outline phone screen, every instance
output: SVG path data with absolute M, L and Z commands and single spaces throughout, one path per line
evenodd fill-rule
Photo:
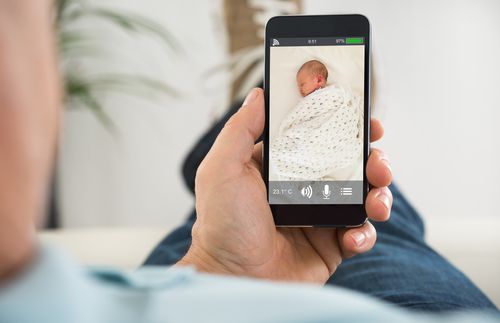
M 269 65 L 269 158 L 268 177 L 269 181 L 268 198 L 270 204 L 363 204 L 364 176 L 364 134 L 365 44 L 364 36 L 346 35 L 345 37 L 291 38 L 270 38 Z

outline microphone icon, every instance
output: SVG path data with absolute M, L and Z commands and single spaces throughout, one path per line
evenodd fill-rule
M 328 184 L 325 184 L 322 192 L 324 197 L 324 199 L 330 199 L 331 191 Z

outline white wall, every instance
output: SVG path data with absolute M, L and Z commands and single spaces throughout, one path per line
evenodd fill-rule
M 386 150 L 391 158 L 395 180 L 425 217 L 476 217 L 499 216 L 498 202 L 500 175 L 500 129 L 499 125 L 500 115 L 500 2 L 495 0 L 459 1 L 452 0 L 436 1 L 427 0 L 411 1 L 386 0 L 316 1 L 306 1 L 306 13 L 329 13 L 337 12 L 366 14 L 372 23 L 373 49 L 379 92 L 374 114 L 383 119 L 387 134 L 378 146 Z

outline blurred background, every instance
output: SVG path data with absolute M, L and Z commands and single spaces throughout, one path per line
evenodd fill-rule
M 370 19 L 372 26 L 373 61 L 376 77 L 376 97 L 373 115 L 383 120 L 386 131 L 384 139 L 375 145 L 385 150 L 391 158 L 395 180 L 426 221 L 429 242 L 469 275 L 500 305 L 500 236 L 497 232 L 500 222 L 498 203 L 500 175 L 500 128 L 497 124 L 500 119 L 500 36 L 500 2 L 495 0 L 398 1 L 394 0 L 301 0 L 185 0 L 181 2 L 154 0 L 135 1 L 129 0 L 83 1 L 73 4 L 66 0 L 67 18 L 58 27 L 70 49 L 61 53 L 62 67 L 66 74 L 86 78 L 70 84 L 76 99 L 67 102 L 54 187 L 51 226 L 60 228 L 45 232 L 45 238 L 60 243 L 88 264 L 137 265 L 162 235 L 181 222 L 193 207 L 194 198 L 184 185 L 180 170 L 183 159 L 198 139 L 227 109 L 231 103 L 260 81 L 263 73 L 263 25 L 272 15 L 297 13 L 316 14 L 339 13 L 362 13 Z M 116 249 L 125 239 L 129 246 L 120 252 Z M 72 10 L 86 12 L 76 20 Z M 91 96 L 83 85 L 96 87 Z

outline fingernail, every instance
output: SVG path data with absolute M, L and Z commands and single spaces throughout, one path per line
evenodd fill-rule
M 380 157 L 380 159 L 387 167 L 391 173 L 392 175 L 392 168 L 391 163 L 386 154 L 385 153 L 381 153 L 379 159 Z
M 376 196 L 377 199 L 383 203 L 387 210 L 388 209 L 390 208 L 390 202 L 391 204 L 390 198 L 383 190 L 379 190 L 378 194 Z
M 354 240 L 357 247 L 360 247 L 365 242 L 366 238 L 365 234 L 361 232 L 357 231 L 356 231 L 352 233 L 352 236 Z
M 242 107 L 243 107 L 253 102 L 257 96 L 258 92 L 258 90 L 259 89 L 255 88 L 251 90 L 246 97 L 242 105 Z

